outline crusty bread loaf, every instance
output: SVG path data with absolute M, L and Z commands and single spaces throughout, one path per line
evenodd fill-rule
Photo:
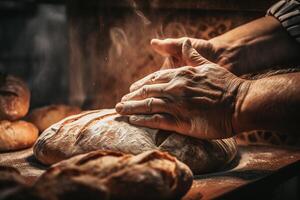
M 31 111 L 27 119 L 31 122 L 36 125 L 40 132 L 42 132 L 50 126 L 55 123 L 71 115 L 73 115 L 77 114 L 81 112 L 81 110 L 79 107 L 64 105 L 49 105 L 51 106 L 47 106 L 35 109 Z
M 158 150 L 165 151 L 176 157 L 181 161 L 188 165 L 195 174 L 203 173 L 217 169 L 224 166 L 234 158 L 237 152 L 236 144 L 234 139 L 214 140 L 211 141 L 201 140 L 173 133 L 168 133 L 152 129 L 134 126 L 128 123 L 128 117 L 118 115 L 113 108 L 104 110 L 96 110 L 82 113 L 78 115 L 71 116 L 53 125 L 44 131 L 34 146 L 34 154 L 38 160 L 45 164 L 52 164 L 79 154 L 86 153 L 95 150 L 108 150 L 116 152 L 130 153 L 135 155 L 150 150 Z
M 13 76 L 0 74 L 0 120 L 15 120 L 20 118 L 26 115 L 28 111 L 29 107 L 30 99 L 30 92 L 28 88 L 24 82 L 20 79 Z
M 34 186 L 35 191 L 45 199 L 58 200 L 72 199 L 83 200 L 88 199 L 121 200 L 131 199 L 156 200 L 178 199 L 186 193 L 192 185 L 193 177 L 192 173 L 188 167 L 173 157 L 165 153 L 157 151 L 151 151 L 145 152 L 136 156 L 114 152 L 100 151 L 96 151 L 90 153 L 76 156 L 68 160 L 63 161 L 53 166 L 40 177 Z
M 5 151 L 16 150 L 26 148 L 32 146 L 36 140 L 38 136 L 38 131 L 36 127 L 32 124 L 28 122 L 23 121 L 19 121 L 11 122 L 6 120 L 2 120 L 1 122 L 0 120 L 0 151 Z

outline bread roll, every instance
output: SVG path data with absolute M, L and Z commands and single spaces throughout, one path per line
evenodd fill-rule
M 26 115 L 28 111 L 29 107 L 30 99 L 30 92 L 28 88 L 24 82 L 20 79 L 13 76 L 0 74 L 0 120 L 15 120 L 20 118 Z
M 53 125 L 44 131 L 38 139 L 34 147 L 34 154 L 38 160 L 45 164 L 52 164 L 79 154 L 85 153 L 96 150 L 108 150 L 116 152 L 130 153 L 135 155 L 150 150 L 156 150 L 165 151 L 176 157 L 190 167 L 194 174 L 198 174 L 218 169 L 223 167 L 231 161 L 235 156 L 237 152 L 236 144 L 234 139 L 214 140 L 210 141 L 202 140 L 177 134 L 172 132 L 168 133 L 158 130 L 134 126 L 128 123 L 128 117 L 118 115 L 113 108 L 104 110 L 97 110 L 86 112 L 73 116 L 71 116 Z
M 97 151 L 86 154 L 77 156 L 65 161 L 63 161 L 52 167 L 40 177 L 34 186 L 35 191 L 45 199 L 57 200 L 74 199 L 81 200 L 90 199 L 113 200 L 139 199 L 148 200 L 157 200 L 178 199 L 186 193 L 192 185 L 193 177 L 192 173 L 187 166 L 168 154 L 157 151 L 151 151 L 145 152 L 136 156 L 129 155 L 125 155 L 121 153 L 102 151 Z
M 64 105 L 49 105 L 51 106 L 47 106 L 35 109 L 31 112 L 27 119 L 31 122 L 36 125 L 40 132 L 42 132 L 50 126 L 55 123 L 71 115 L 73 115 L 77 114 L 81 112 L 81 110 L 79 107 Z
M 0 152 L 4 151 L 17 150 L 29 147 L 33 145 L 36 140 L 38 136 L 38 131 L 36 127 L 32 124 L 28 122 L 23 121 L 19 121 L 11 122 L 6 120 L 2 120 L 1 122 L 0 120 Z

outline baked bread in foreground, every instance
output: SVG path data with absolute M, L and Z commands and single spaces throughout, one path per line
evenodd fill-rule
M 95 151 L 87 154 L 79 155 L 67 160 L 61 162 L 53 166 L 49 169 L 39 178 L 34 186 L 35 191 L 44 198 L 54 200 L 63 199 L 75 199 L 82 200 L 86 199 L 117 200 L 136 199 L 153 200 L 178 199 L 186 193 L 192 185 L 193 177 L 192 173 L 188 167 L 173 157 L 165 153 L 157 151 L 148 151 L 135 156 L 126 154 L 104 151 Z
M 11 169 L 2 169 L 0 166 L 0 200 L 23 200 L 27 199 L 36 200 L 84 200 L 88 199 L 99 200 L 133 200 L 137 199 L 154 200 L 180 199 L 191 187 L 193 180 L 193 176 L 191 171 L 187 166 L 168 154 L 157 151 L 148 151 L 135 156 L 127 154 L 105 151 L 96 151 L 86 154 L 78 155 L 74 157 L 56 164 L 50 168 L 32 185 L 26 184 L 23 178 L 17 170 Z

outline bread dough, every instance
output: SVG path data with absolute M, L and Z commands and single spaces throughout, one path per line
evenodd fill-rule
M 53 125 L 44 131 L 38 139 L 34 147 L 34 154 L 38 160 L 45 164 L 52 164 L 79 154 L 86 153 L 95 150 L 108 150 L 116 152 L 130 153 L 135 155 L 150 150 L 156 150 L 165 151 L 176 157 L 181 161 L 188 165 L 195 174 L 211 171 L 223 167 L 233 159 L 237 152 L 236 144 L 234 139 L 214 140 L 210 141 L 202 140 L 186 136 L 180 135 L 176 133 L 167 133 L 163 131 L 141 127 L 134 126 L 128 123 L 128 117 L 117 114 L 114 109 L 105 109 L 103 110 L 96 110 L 85 112 L 75 116 L 71 116 Z

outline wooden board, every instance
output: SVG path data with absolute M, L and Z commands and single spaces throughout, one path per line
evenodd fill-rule
M 240 146 L 240 156 L 230 169 L 215 173 L 196 176 L 192 187 L 190 190 L 182 200 L 191 200 L 208 199 L 221 197 L 240 198 L 243 196 L 248 196 L 255 191 L 255 194 L 266 191 L 267 186 L 274 186 L 293 176 L 299 175 L 300 167 L 300 149 L 296 149 L 279 147 L 255 146 Z M 34 159 L 31 148 L 26 150 L 0 154 L 0 161 L 1 165 L 12 166 L 18 168 L 23 176 L 24 175 L 29 183 L 33 183 L 37 179 L 39 175 L 45 171 L 46 167 L 40 164 Z

